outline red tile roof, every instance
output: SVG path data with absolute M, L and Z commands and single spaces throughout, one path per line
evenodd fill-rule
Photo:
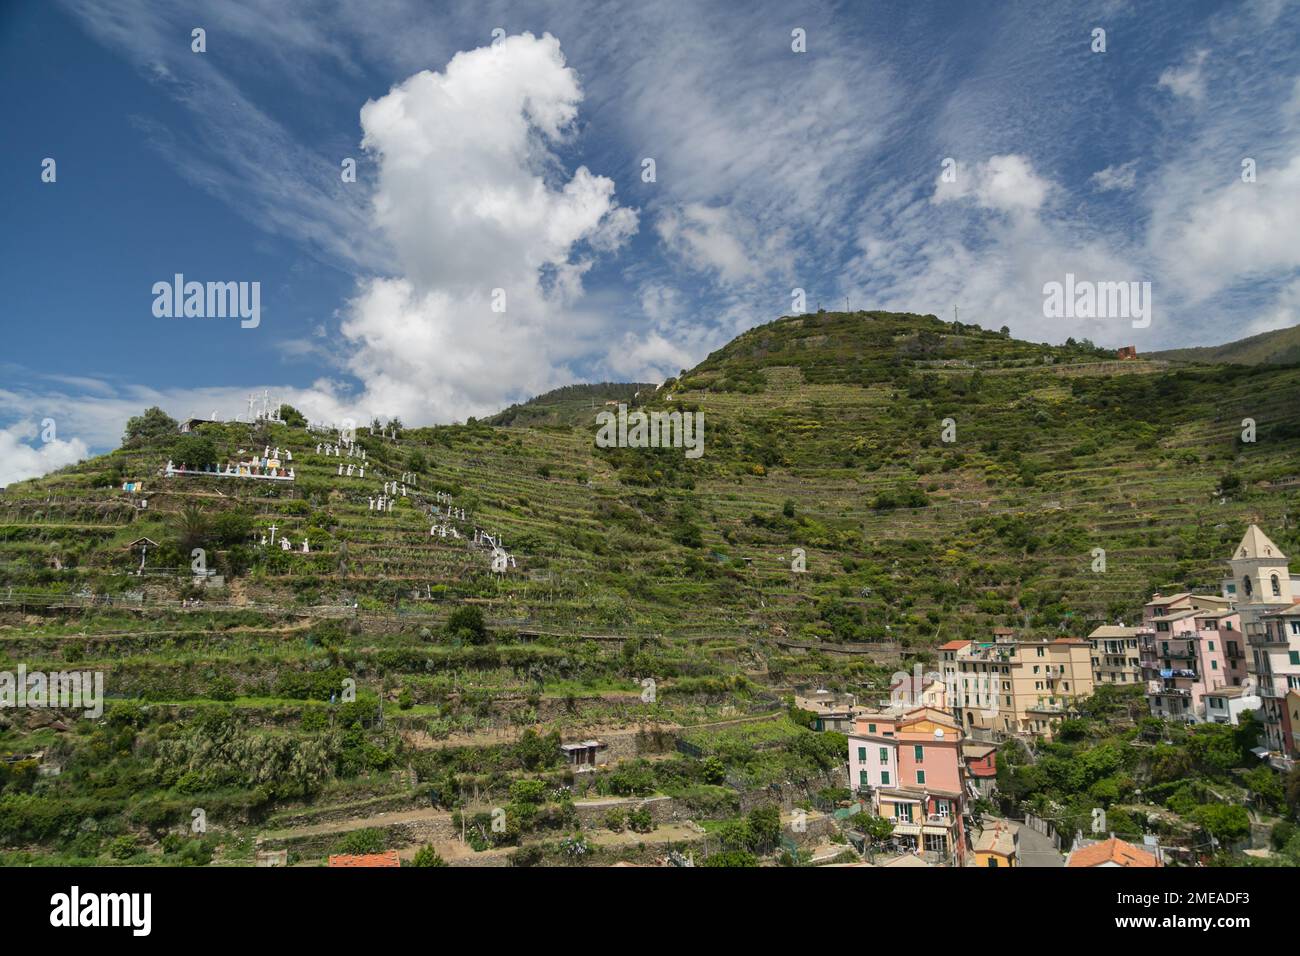
M 340 867 L 400 867 L 400 859 L 397 850 L 392 850 L 377 854 L 352 855 L 348 854 L 330 855 L 328 862 L 329 868 Z
M 1072 853 L 1066 867 L 1096 867 L 1110 862 L 1123 867 L 1155 867 L 1160 866 L 1155 856 L 1124 841 L 1113 838 L 1081 848 Z
M 966 646 L 972 643 L 968 640 L 952 640 L 940 646 L 939 650 L 956 650 Z

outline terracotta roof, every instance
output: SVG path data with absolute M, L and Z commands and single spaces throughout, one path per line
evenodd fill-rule
M 1160 866 L 1155 856 L 1124 841 L 1113 838 L 1081 848 L 1071 854 L 1066 867 L 1094 867 L 1109 863 L 1124 867 L 1155 867 Z
M 969 645 L 972 641 L 964 640 L 954 640 L 945 643 L 938 648 L 941 650 L 956 650 Z
M 376 854 L 352 855 L 348 854 L 330 855 L 328 862 L 329 868 L 342 867 L 400 867 L 400 859 L 397 850 L 392 850 Z

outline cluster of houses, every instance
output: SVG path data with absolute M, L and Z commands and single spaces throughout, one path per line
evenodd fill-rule
M 1191 722 L 1238 723 L 1243 712 L 1253 710 L 1263 729 L 1257 752 L 1279 769 L 1288 769 L 1300 755 L 1300 602 L 1300 576 L 1290 574 L 1286 555 L 1255 525 L 1251 525 L 1227 562 L 1231 570 L 1217 595 L 1182 592 L 1168 596 L 1156 593 L 1144 607 L 1141 626 L 1099 628 L 1091 634 L 1095 683 L 1142 683 L 1152 715 Z
M 840 731 L 848 737 L 849 785 L 866 807 L 892 822 L 894 843 L 928 865 L 1018 866 L 1018 829 L 1000 820 L 981 827 L 972 805 L 996 787 L 996 743 L 1016 735 L 1050 739 L 1060 722 L 1100 685 L 1141 686 L 1151 714 L 1175 720 L 1237 724 L 1245 710 L 1254 711 L 1263 728 L 1256 754 L 1284 771 L 1300 758 L 1300 602 L 1300 576 L 1291 576 L 1285 555 L 1253 524 L 1227 562 L 1232 571 L 1217 594 L 1155 594 L 1144 607 L 1140 626 L 1099 626 L 1087 637 L 1030 638 L 1005 627 L 994 628 L 987 641 L 953 640 L 939 647 L 939 671 L 895 674 L 888 701 L 865 704 L 824 691 L 796 697 L 796 705 L 812 714 L 814 729 Z M 1159 854 L 1113 839 L 1077 844 L 1067 866 L 1158 866 Z

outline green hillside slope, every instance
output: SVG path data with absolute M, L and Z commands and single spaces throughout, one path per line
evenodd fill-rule
M 1217 346 L 1169 350 L 1152 354 L 1153 358 L 1177 362 L 1253 365 L 1264 364 L 1300 364 L 1300 325 L 1288 328 L 1275 330 Z
M 255 834 L 311 860 L 371 827 L 354 823 L 393 809 L 414 813 L 401 845 L 459 831 L 451 811 L 485 815 L 525 775 L 618 797 L 667 792 L 702 819 L 729 815 L 738 791 L 799 779 L 813 793 L 843 755 L 782 715 L 780 696 L 807 684 L 881 696 L 898 661 L 932 660 L 937 643 L 1007 625 L 1034 632 L 1085 634 L 1098 622 L 1134 618 L 1152 588 L 1217 588 L 1224 558 L 1252 520 L 1289 554 L 1300 548 L 1300 367 L 1176 367 L 1150 360 L 1123 362 L 1085 342 L 1052 348 L 918 314 L 821 313 L 782 319 L 750 331 L 649 397 L 646 407 L 702 412 L 706 453 L 692 461 L 679 449 L 596 449 L 592 394 L 556 395 L 562 413 L 534 425 L 520 405 L 508 421 L 357 434 L 367 477 L 337 475 L 341 459 L 314 450 L 331 436 L 275 423 L 203 425 L 195 436 L 156 431 L 106 456 L 6 489 L 0 500 L 0 655 L 31 670 L 88 669 L 104 672 L 109 719 L 54 726 L 38 714 L 0 714 L 0 750 L 28 769 L 0 797 L 0 847 L 45 846 L 69 859 L 135 859 L 199 806 L 223 833 L 222 859 L 250 862 Z M 267 446 L 293 449 L 293 483 L 161 474 L 168 461 L 229 460 Z M 576 778 L 558 762 L 557 741 L 618 736 L 652 768 Z M 769 747 L 729 729 L 702 730 L 720 761 L 667 757 L 683 728 L 739 721 Z M 476 528 L 500 536 L 515 565 L 494 574 L 490 548 L 473 544 Z M 562 803 L 535 828 L 560 838 L 574 823 Z M 221 588 L 194 583 L 193 548 L 225 579 Z M 387 480 L 407 486 L 383 515 L 368 506 Z M 792 549 L 805 549 L 807 574 L 790 571 Z M 1257 422 L 1257 441 L 1241 441 L 1243 418 Z M 341 703 L 346 680 L 355 681 L 356 703 Z M 269 545 L 271 526 L 294 550 Z M 447 494 L 466 518 L 447 519 Z M 445 523 L 461 537 L 430 535 Z

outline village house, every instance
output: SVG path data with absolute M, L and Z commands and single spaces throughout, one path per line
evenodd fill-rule
M 1251 641 L 1260 706 L 1259 715 L 1264 726 L 1264 734 L 1260 744 L 1267 748 L 1275 765 L 1286 770 L 1300 755 L 1300 721 L 1296 695 L 1300 688 L 1300 603 L 1261 614 L 1257 636 Z
M 1116 867 L 1135 868 L 1160 867 L 1160 862 L 1156 855 L 1117 838 L 1112 837 L 1103 841 L 1083 843 L 1070 854 L 1066 866 L 1072 868 Z
M 997 789 L 997 745 L 972 741 L 963 743 L 961 749 L 962 757 L 967 773 L 968 786 L 974 796 L 987 800 L 991 799 Z
M 1013 868 L 1019 866 L 1018 849 L 1018 830 L 1012 827 L 1005 820 L 996 820 L 977 832 L 973 840 L 974 866 L 989 868 Z
M 1233 611 L 1169 607 L 1158 594 L 1144 609 L 1144 619 L 1151 623 L 1151 632 L 1144 644 L 1142 658 L 1150 711 L 1154 716 L 1196 722 L 1205 720 L 1205 692 L 1238 685 L 1246 678 L 1242 649 L 1244 641 L 1240 628 L 1240 617 Z M 1199 596 L 1189 595 L 1194 601 Z
M 1296 604 L 1295 595 L 1300 594 L 1300 577 L 1290 573 L 1287 556 L 1255 525 L 1251 523 L 1229 561 L 1231 576 L 1222 581 L 1222 597 L 1233 603 L 1250 656 L 1247 663 L 1250 675 L 1254 678 L 1260 703 L 1257 714 L 1264 728 L 1261 743 L 1275 767 L 1286 769 L 1299 754 L 1295 745 L 1295 726 L 1285 698 L 1291 689 L 1300 688 L 1300 608 Z
M 967 640 L 953 640 L 939 646 L 941 675 L 947 687 L 956 687 L 957 676 L 959 672 L 957 661 L 957 654 L 973 643 Z
M 947 686 L 938 673 L 932 672 L 923 674 L 919 673 L 906 675 L 890 685 L 890 704 L 894 706 L 910 707 L 928 707 L 939 710 L 947 710 Z
M 1259 710 L 1261 699 L 1246 686 L 1232 686 L 1206 692 L 1204 699 L 1204 717 L 1207 722 L 1232 724 L 1238 725 L 1242 712 Z
M 859 715 L 867 712 L 869 708 L 858 704 L 855 696 L 851 694 L 837 695 L 823 689 L 819 689 L 807 695 L 795 695 L 795 707 L 813 714 L 814 718 L 812 729 L 819 731 L 834 731 L 844 733 L 852 732 L 855 718 Z
M 904 848 L 930 863 L 963 866 L 968 854 L 965 815 L 967 811 L 967 773 L 961 754 L 962 734 L 960 726 L 949 714 L 924 706 L 902 714 L 893 709 L 857 717 L 855 732 L 848 736 L 851 787 L 871 806 L 872 812 L 893 822 L 894 836 Z
M 609 757 L 609 751 L 608 744 L 594 739 L 571 743 L 561 743 L 559 748 L 567 766 L 576 772 L 590 772 L 608 763 Z
M 1140 684 L 1143 679 L 1141 664 L 1140 649 L 1143 639 L 1149 632 L 1146 628 L 1115 625 L 1104 625 L 1096 628 L 1088 637 L 1092 650 L 1092 666 L 1095 685 L 1107 684 L 1134 685 Z
M 994 739 L 1013 734 L 1038 734 L 1050 739 L 1055 726 L 1072 711 L 1076 700 L 1092 695 L 1094 684 L 1089 642 L 1080 638 L 1018 638 L 1011 628 L 995 628 L 992 643 L 951 642 L 941 648 L 941 666 L 949 683 L 950 708 L 967 734 L 983 739 Z

